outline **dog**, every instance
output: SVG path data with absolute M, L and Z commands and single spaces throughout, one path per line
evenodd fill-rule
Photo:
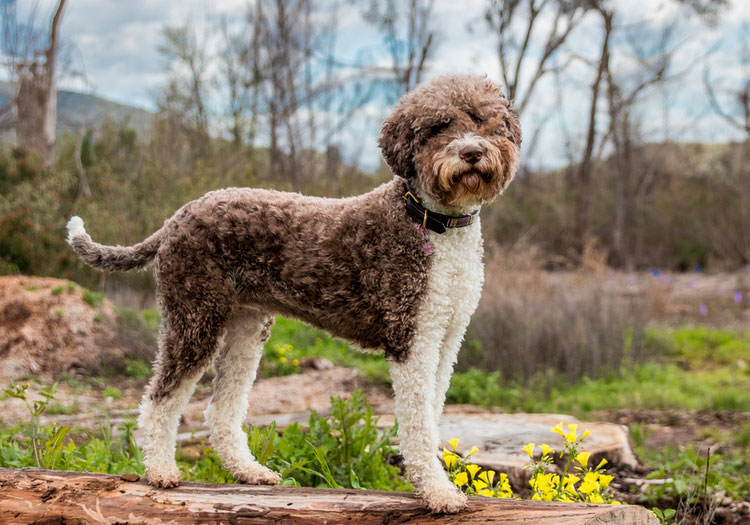
M 500 86 L 483 76 L 449 75 L 438 78 L 403 96 L 383 125 L 377 144 L 395 177 L 367 194 L 341 199 L 319 198 L 268 190 L 235 188 L 213 191 L 179 209 L 158 231 L 134 247 L 106 246 L 92 242 L 78 216 L 68 222 L 68 242 L 83 261 L 101 271 L 124 271 L 143 267 L 153 260 L 162 322 L 154 373 L 140 404 L 139 427 L 145 432 L 144 461 L 149 482 L 156 487 L 175 487 L 181 478 L 174 458 L 179 418 L 198 380 L 213 361 L 215 368 L 212 397 L 204 415 L 211 429 L 210 441 L 228 471 L 241 483 L 277 484 L 280 476 L 258 463 L 249 451 L 242 425 L 248 406 L 248 397 L 275 315 L 297 318 L 367 350 L 382 351 L 389 363 L 394 392 L 399 441 L 407 476 L 424 503 L 434 512 L 456 513 L 466 505 L 466 497 L 450 482 L 438 458 L 438 424 L 454 363 L 470 318 L 479 301 L 483 280 L 483 252 L 478 209 L 499 196 L 513 179 L 519 163 L 521 132 L 519 121 Z

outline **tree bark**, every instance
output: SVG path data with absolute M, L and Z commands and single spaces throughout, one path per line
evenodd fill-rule
M 361 524 L 402 523 L 525 523 L 567 525 L 581 524 L 600 525 L 615 523 L 627 525 L 658 524 L 656 517 L 642 506 L 555 503 L 471 497 L 467 509 L 456 515 L 431 514 L 414 494 L 375 491 L 343 490 L 194 483 L 184 483 L 175 489 L 156 489 L 141 481 L 127 481 L 128 476 L 33 469 L 0 469 L 0 522 L 6 524 L 37 523 L 204 523 L 241 523 L 245 524 L 279 522 L 290 524 L 355 523 Z
M 15 99 L 18 122 L 16 129 L 18 143 L 20 147 L 38 152 L 46 165 L 53 165 L 56 136 L 57 97 L 56 66 L 59 38 L 59 29 L 66 0 L 59 1 L 51 23 L 49 45 L 44 54 L 45 60 L 43 65 L 35 58 L 17 65 L 18 83 Z
M 609 60 L 609 41 L 612 30 L 614 13 L 603 8 L 598 8 L 604 22 L 604 35 L 602 43 L 600 59 L 598 65 L 595 78 L 591 90 L 591 99 L 586 143 L 582 159 L 576 171 L 576 184 L 575 188 L 576 196 L 574 222 L 574 229 L 575 239 L 578 244 L 579 254 L 583 251 L 589 231 L 589 214 L 591 191 L 591 182 L 594 165 L 593 160 L 594 147 L 596 142 L 597 109 L 601 82 L 608 68 Z

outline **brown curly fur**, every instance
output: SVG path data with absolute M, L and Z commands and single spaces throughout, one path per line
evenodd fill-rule
M 511 180 L 515 172 L 521 139 L 518 120 L 498 85 L 482 77 L 456 75 L 441 77 L 403 97 L 383 126 L 379 141 L 383 156 L 397 177 L 367 194 L 345 199 L 324 199 L 266 190 L 233 188 L 212 192 L 184 206 L 146 241 L 133 247 L 108 247 L 93 242 L 85 232 L 71 237 L 71 245 L 83 260 L 97 269 L 109 271 L 142 267 L 153 257 L 163 321 L 155 374 L 149 388 L 151 398 L 156 401 L 168 395 L 185 378 L 203 370 L 215 356 L 219 341 L 235 309 L 247 305 L 269 313 L 298 318 L 368 349 L 381 349 L 390 359 L 403 360 L 414 334 L 415 313 L 425 292 L 432 259 L 423 248 L 424 239 L 406 213 L 402 194 L 414 186 L 448 208 L 491 201 Z M 470 132 L 479 135 L 486 144 L 485 160 L 473 167 L 447 161 L 449 143 Z

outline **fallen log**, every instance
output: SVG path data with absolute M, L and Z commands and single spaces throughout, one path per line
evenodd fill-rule
M 149 523 L 256 524 L 272 522 L 295 524 L 314 524 L 352 522 L 360 524 L 391 523 L 522 523 L 573 525 L 586 524 L 595 525 L 612 524 L 637 525 L 658 524 L 658 520 L 650 511 L 638 506 L 553 503 L 472 497 L 466 510 L 456 515 L 432 515 L 413 494 L 393 492 L 212 484 L 186 482 L 174 489 L 155 489 L 133 475 L 121 476 L 80 472 L 28 469 L 0 469 L 0 524 L 102 523 L 139 524 Z

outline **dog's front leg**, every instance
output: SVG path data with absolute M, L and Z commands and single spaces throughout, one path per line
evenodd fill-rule
M 390 367 L 395 395 L 395 412 L 398 422 L 398 432 L 401 453 L 404 459 L 407 477 L 412 483 L 417 493 L 433 512 L 456 513 L 466 506 L 466 497 L 449 480 L 437 456 L 439 441 L 438 429 L 434 412 L 435 408 L 436 379 L 440 357 L 440 343 L 443 334 L 437 334 L 433 332 L 430 337 L 419 337 L 403 361 L 392 361 Z

